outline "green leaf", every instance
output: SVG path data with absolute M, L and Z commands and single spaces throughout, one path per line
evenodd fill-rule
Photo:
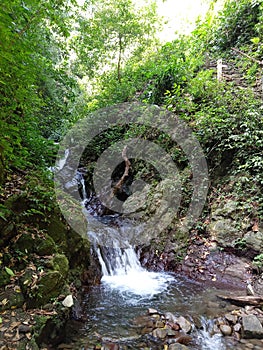
M 5 269 L 7 273 L 8 274 L 12 277 L 16 275 L 14 273 L 10 268 L 6 267 L 5 268 Z
M 3 321 L 1 317 L 0 316 L 0 325 Z

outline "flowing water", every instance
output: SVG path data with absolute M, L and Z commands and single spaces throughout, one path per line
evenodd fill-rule
M 193 325 L 199 323 L 198 329 L 194 329 L 192 335 L 194 340 L 193 344 L 189 345 L 189 349 L 216 350 L 232 349 L 234 345 L 228 345 L 223 337 L 212 332 L 213 325 L 210 319 L 228 311 L 228 304 L 218 301 L 215 294 L 220 294 L 219 290 L 205 288 L 201 285 L 175 274 L 160 272 L 151 272 L 144 269 L 141 265 L 134 248 L 129 244 L 128 240 L 124 243 L 125 230 L 118 230 L 116 224 L 120 220 L 115 218 L 103 218 L 105 226 L 102 230 L 101 219 L 89 216 L 89 230 L 88 235 L 94 246 L 100 262 L 103 275 L 100 285 L 92 288 L 87 294 L 83 304 L 83 312 L 86 317 L 86 321 L 78 331 L 78 340 L 76 340 L 76 349 L 94 349 L 97 343 L 110 341 L 119 344 L 120 349 L 163 349 L 163 344 L 147 334 L 143 335 L 138 330 L 138 321 L 142 315 L 147 313 L 148 308 L 155 308 L 161 313 L 170 312 L 177 316 L 181 315 L 193 320 Z M 109 224 L 112 219 L 115 225 Z M 105 246 L 106 241 L 112 244 Z

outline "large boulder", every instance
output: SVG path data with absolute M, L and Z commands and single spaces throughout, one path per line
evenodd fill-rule
M 255 254 L 263 251 L 263 232 L 257 231 L 259 232 L 250 231 L 246 233 L 243 238 L 244 242 L 245 243 L 247 248 L 251 249 Z
M 232 248 L 236 247 L 237 242 L 243 241 L 243 236 L 245 232 L 249 229 L 250 224 L 249 220 L 240 209 L 237 202 L 233 200 L 228 200 L 224 201 L 221 201 L 220 204 L 216 204 L 212 205 L 211 210 L 211 223 L 207 226 L 212 238 L 221 246 L 225 248 Z
M 244 339 L 250 339 L 254 338 L 263 339 L 263 329 L 262 325 L 259 320 L 255 315 L 244 315 L 242 319 L 243 327 L 242 331 Z

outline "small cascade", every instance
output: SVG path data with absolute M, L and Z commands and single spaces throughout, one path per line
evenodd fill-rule
M 203 317 L 201 319 L 202 328 L 201 329 L 197 331 L 197 342 L 200 346 L 200 349 L 205 350 L 212 350 L 210 349 L 219 350 L 225 350 L 226 348 L 223 338 L 221 334 L 214 333 L 213 328 L 214 328 L 214 324 L 213 320 L 209 320 Z
M 132 230 L 132 222 L 125 222 L 120 218 L 112 216 L 107 217 L 91 216 L 87 211 L 89 229 L 87 233 L 95 248 L 101 267 L 103 276 L 102 283 L 114 289 L 127 293 L 132 293 L 137 295 L 150 297 L 160 293 L 168 287 L 169 282 L 173 280 L 172 276 L 166 273 L 149 272 L 142 267 L 135 250 L 129 241 L 129 234 Z M 83 177 L 78 180 L 81 187 L 81 192 L 83 196 L 83 206 L 87 201 L 87 194 Z

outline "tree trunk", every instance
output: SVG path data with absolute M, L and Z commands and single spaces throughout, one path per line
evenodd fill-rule
M 121 69 L 122 53 L 122 37 L 123 36 L 119 35 L 119 48 L 118 61 L 117 70 L 118 80 L 120 84 L 121 82 Z

